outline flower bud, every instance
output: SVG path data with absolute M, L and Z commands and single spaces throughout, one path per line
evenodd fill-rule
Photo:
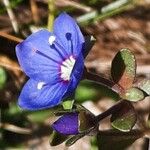
M 59 133 L 67 135 L 74 135 L 79 133 L 78 130 L 78 113 L 76 112 L 74 113 L 67 113 L 62 116 L 56 121 L 52 124 L 52 128 Z
M 73 112 L 67 113 L 62 116 L 56 121 L 52 124 L 52 128 L 57 132 L 65 135 L 74 135 L 86 132 L 90 130 L 90 129 L 92 130 L 97 124 L 95 120 L 95 116 L 90 112 L 83 107 L 81 108 L 83 109 L 80 109 L 75 112 Z

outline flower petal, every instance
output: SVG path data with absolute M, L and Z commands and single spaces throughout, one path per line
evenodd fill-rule
M 61 52 L 59 52 L 50 45 L 49 41 L 49 37 L 52 36 L 52 33 L 51 33 L 46 30 L 41 30 L 31 35 L 25 40 L 16 46 L 16 52 L 19 62 L 19 63 L 24 71 L 29 77 L 34 79 L 37 80 L 42 80 L 42 81 L 54 83 L 58 81 L 59 79 L 59 75 L 58 77 L 59 71 L 59 64 L 63 59 L 63 53 L 61 56 Z
M 54 33 L 61 43 L 61 45 L 63 45 L 65 50 L 71 54 L 73 54 L 77 56 L 81 52 L 83 43 L 84 43 L 84 38 L 75 20 L 71 17 L 65 13 L 60 14 L 55 20 L 54 25 Z
M 40 82 L 30 79 L 28 81 L 23 88 L 19 98 L 19 102 L 18 103 L 21 108 L 31 110 L 37 110 L 41 109 L 48 108 L 55 106 L 59 104 L 63 98 L 63 96 L 67 90 L 68 86 L 68 84 L 61 82 L 58 83 L 50 86 L 51 85 L 44 85 L 44 82 Z
M 78 128 L 78 113 L 74 112 L 76 113 L 68 113 L 59 118 L 58 120 L 53 123 L 52 128 L 58 132 L 65 135 L 74 135 L 79 133 Z

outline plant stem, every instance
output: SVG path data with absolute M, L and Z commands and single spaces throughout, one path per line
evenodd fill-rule
M 47 27 L 49 31 L 52 31 L 53 29 L 54 15 L 55 11 L 55 7 L 54 0 L 48 0 L 48 12 L 49 10 L 48 19 L 48 23 Z
M 117 111 L 118 111 L 119 108 L 123 105 L 125 105 L 123 104 L 128 102 L 123 100 L 121 101 L 118 102 L 118 103 L 111 107 L 109 109 L 102 113 L 97 116 L 96 117 L 96 122 L 98 122 L 112 114 Z
M 98 11 L 92 10 L 94 11 L 92 11 L 87 14 L 85 14 L 77 18 L 78 22 L 82 25 L 87 25 L 92 23 L 96 23 L 98 21 L 102 21 L 108 18 L 121 13 L 125 11 L 134 7 L 134 2 L 133 4 L 132 0 L 117 0 L 119 1 L 115 1 L 111 3 L 106 6 L 103 7 L 100 12 Z
M 111 17 L 118 14 L 123 12 L 128 9 L 129 9 L 129 5 L 124 5 L 126 6 L 123 6 L 119 8 L 115 9 L 111 11 L 105 12 L 107 13 L 103 13 L 99 15 L 95 18 L 94 17 L 94 21 L 92 22 L 101 21 L 102 21 L 108 18 L 109 17 Z
M 87 79 L 95 82 L 102 85 L 107 87 L 115 92 L 119 94 L 120 92 L 121 94 L 123 90 L 122 87 L 121 87 L 117 84 L 110 80 L 102 77 L 96 74 L 90 73 L 92 72 L 85 71 L 84 74 L 84 79 Z

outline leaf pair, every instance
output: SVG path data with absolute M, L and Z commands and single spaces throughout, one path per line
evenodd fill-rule
M 121 98 L 126 99 L 130 101 L 136 101 L 141 99 L 139 98 L 143 99 L 143 92 L 136 88 L 132 88 L 132 86 L 134 82 L 136 74 L 136 60 L 134 55 L 133 55 L 129 49 L 121 49 L 116 55 L 113 60 L 112 62 L 111 71 L 112 78 L 114 82 L 122 88 L 121 93 L 119 93 Z M 133 107 L 130 102 L 126 102 L 124 106 L 124 103 L 113 115 L 112 113 L 111 121 L 111 125 L 115 128 L 121 131 L 130 131 L 134 125 L 136 121 L 136 115 Z
M 116 112 L 112 114 L 111 121 L 112 126 L 117 129 L 125 132 L 130 131 L 135 124 L 137 118 L 136 113 L 133 106 L 132 106 L 131 102 L 136 102 L 145 98 L 145 97 L 150 95 L 150 80 L 146 79 L 143 80 L 138 83 L 134 83 L 136 75 L 136 61 L 135 57 L 129 49 L 121 49 L 116 55 L 113 60 L 112 62 L 111 73 L 113 81 L 122 88 L 121 92 L 119 94 L 122 100 L 123 98 L 124 100 L 124 105 L 123 103 L 117 111 L 116 109 Z

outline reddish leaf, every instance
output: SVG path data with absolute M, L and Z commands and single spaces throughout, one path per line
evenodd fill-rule
M 135 76 L 136 74 L 136 62 L 135 57 L 131 52 L 129 49 L 121 49 L 116 55 L 113 60 L 112 63 L 111 69 L 111 73 L 113 81 L 121 86 L 125 89 L 127 89 L 131 87 L 134 81 Z

